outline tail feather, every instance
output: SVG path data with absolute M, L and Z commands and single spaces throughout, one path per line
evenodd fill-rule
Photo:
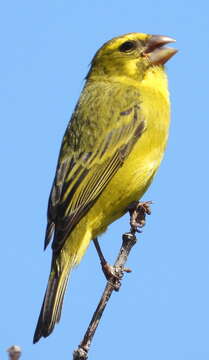
M 57 271 L 57 266 L 55 261 L 52 262 L 52 267 L 47 287 L 42 306 L 38 321 L 33 339 L 33 343 L 38 342 L 41 337 L 46 337 L 50 335 L 53 330 L 55 325 L 60 319 L 62 306 L 65 292 L 67 285 L 70 272 L 70 268 L 68 264 L 65 264 L 65 267 L 61 270 Z

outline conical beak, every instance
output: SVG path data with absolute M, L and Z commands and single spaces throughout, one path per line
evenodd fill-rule
M 143 52 L 143 56 L 144 56 L 148 57 L 150 62 L 154 65 L 162 65 L 166 63 L 172 56 L 176 54 L 178 50 L 173 48 L 165 47 L 163 46 L 169 43 L 173 43 L 177 41 L 176 40 L 170 37 L 159 35 L 152 35 L 148 40 L 144 51 Z

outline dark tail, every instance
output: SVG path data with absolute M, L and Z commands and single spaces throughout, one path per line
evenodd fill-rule
M 55 261 L 52 261 L 52 266 L 45 295 L 44 298 L 41 310 L 33 339 L 33 343 L 38 342 L 41 337 L 45 337 L 49 336 L 52 332 L 56 323 L 60 321 L 61 312 L 65 291 L 68 281 L 70 270 L 69 264 L 65 264 L 64 268 L 60 270 L 57 264 L 55 259 Z

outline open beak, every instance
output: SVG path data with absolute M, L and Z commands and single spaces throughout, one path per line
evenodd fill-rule
M 169 43 L 173 43 L 177 41 L 176 40 L 172 38 L 166 36 L 158 35 L 152 35 L 148 40 L 144 51 L 143 52 L 143 56 L 144 56 L 148 57 L 151 64 L 156 65 L 162 65 L 166 63 L 172 56 L 176 54 L 178 50 L 173 48 L 165 47 L 163 46 Z

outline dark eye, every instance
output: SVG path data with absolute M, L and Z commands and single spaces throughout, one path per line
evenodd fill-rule
M 119 48 L 120 51 L 123 52 L 128 52 L 133 50 L 133 48 L 134 50 L 136 46 L 135 42 L 129 41 L 127 41 L 123 43 Z

